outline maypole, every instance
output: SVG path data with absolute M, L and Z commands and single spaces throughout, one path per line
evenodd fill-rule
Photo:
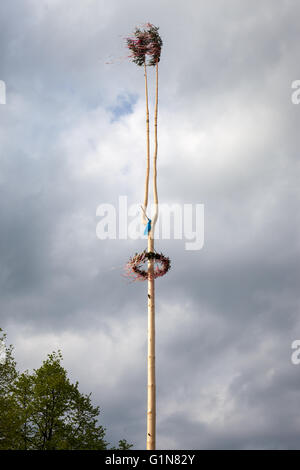
M 147 450 L 154 450 L 156 447 L 156 390 L 155 367 L 155 278 L 162 276 L 170 269 L 170 262 L 169 258 L 157 253 L 154 247 L 154 237 L 155 227 L 158 216 L 157 169 L 157 158 L 158 146 L 157 127 L 158 105 L 158 64 L 160 60 L 162 41 L 158 32 L 158 28 L 149 23 L 143 30 L 136 28 L 134 34 L 135 38 L 128 38 L 127 43 L 133 62 L 140 66 L 144 65 L 146 104 L 146 113 L 147 161 L 144 204 L 142 207 L 142 221 L 146 227 L 144 233 L 148 235 L 148 240 L 147 251 L 137 254 L 129 260 L 126 266 L 127 274 L 131 276 L 136 280 L 148 280 L 148 362 L 147 367 L 148 371 L 147 378 L 148 382 L 147 391 Z M 154 143 L 153 166 L 153 187 L 154 213 L 152 221 L 147 215 L 150 162 L 150 142 L 148 97 L 147 66 L 155 66 L 156 72 L 155 102 L 154 121 Z M 151 56 L 147 64 L 146 61 L 146 56 Z M 146 263 L 148 264 L 147 269 L 142 266 Z

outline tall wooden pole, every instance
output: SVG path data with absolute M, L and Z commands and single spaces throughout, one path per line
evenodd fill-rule
M 156 389 L 155 366 L 155 281 L 153 277 L 154 263 L 153 257 L 148 260 L 148 366 L 147 409 L 147 450 L 155 450 L 156 446 Z M 155 110 L 155 120 L 154 124 L 155 128 L 155 142 L 153 164 L 153 186 L 155 210 L 153 219 L 151 223 L 151 229 L 148 234 L 148 252 L 154 252 L 154 237 L 155 225 L 157 220 L 158 214 L 157 176 L 157 169 L 156 165 L 158 145 L 157 132 L 158 96 L 158 63 L 156 63 L 156 87 Z
M 155 262 L 154 257 L 150 255 L 154 250 L 154 239 L 155 227 L 158 215 L 157 174 L 157 152 L 158 148 L 157 129 L 158 99 L 158 63 L 160 60 L 162 41 L 158 33 L 159 28 L 147 22 L 147 30 L 135 29 L 135 38 L 127 38 L 127 45 L 131 52 L 131 56 L 136 64 L 140 66 L 144 65 L 146 105 L 147 168 L 146 173 L 144 203 L 142 207 L 142 222 L 147 226 L 145 231 L 148 235 L 148 307 L 148 353 L 147 376 L 147 434 L 146 445 L 147 450 L 154 450 L 156 447 L 156 391 L 155 368 L 155 284 L 154 280 Z M 147 70 L 146 59 L 150 54 L 150 59 L 148 65 L 156 67 L 156 88 L 155 103 L 154 134 L 153 176 L 154 212 L 152 220 L 149 219 L 146 212 L 148 203 L 149 189 L 150 159 L 150 142 L 149 119 Z

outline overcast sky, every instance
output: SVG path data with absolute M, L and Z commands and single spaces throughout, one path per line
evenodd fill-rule
M 159 70 L 159 124 L 158 189 L 161 203 L 205 204 L 205 241 L 202 250 L 187 251 L 184 240 L 157 240 L 156 249 L 171 257 L 172 271 L 156 282 L 157 366 L 157 448 L 162 449 L 300 449 L 300 366 L 291 364 L 291 341 L 300 338 L 299 137 L 300 107 L 291 102 L 291 83 L 300 78 L 300 4 L 291 0 L 227 0 L 153 1 L 127 0 L 2 0 L 0 7 L 0 77 L 7 85 L 6 105 L 0 103 L 0 325 L 13 345 L 20 370 L 38 368 L 48 353 L 61 348 L 70 379 L 79 381 L 81 392 L 92 393 L 93 403 L 101 408 L 101 422 L 107 429 L 107 439 L 113 444 L 125 437 L 136 449 L 145 447 L 146 423 L 147 283 L 129 283 L 121 274 L 129 257 L 146 247 L 146 240 L 98 240 L 96 208 L 103 203 L 118 205 L 119 195 L 127 195 L 129 205 L 143 201 L 145 166 L 145 111 L 143 70 L 128 61 L 124 38 L 137 26 L 149 21 L 158 26 L 164 43 Z M 150 112 L 153 119 L 154 73 L 149 71 Z

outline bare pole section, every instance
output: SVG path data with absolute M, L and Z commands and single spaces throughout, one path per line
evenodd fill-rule
M 154 136 L 155 142 L 153 162 L 153 193 L 154 198 L 155 210 L 152 224 L 153 226 L 153 232 L 154 234 L 154 230 L 158 216 L 158 204 L 157 181 L 157 163 L 158 143 L 157 128 L 158 106 L 158 62 L 156 62 L 156 84 L 155 101 L 155 105 L 154 128 Z
M 147 450 L 155 450 L 156 446 L 156 390 L 155 367 L 155 282 L 153 276 L 154 261 L 153 258 L 148 260 L 148 353 L 147 396 L 147 439 L 146 446 Z M 154 248 L 154 240 L 152 236 L 152 228 L 148 235 L 148 252 L 153 252 Z
M 148 261 L 148 365 L 147 408 L 147 450 L 155 450 L 156 446 L 156 385 L 155 362 L 155 282 L 153 274 L 154 266 L 154 259 L 151 257 Z M 157 176 L 157 168 L 156 168 L 158 144 L 157 133 L 158 96 L 158 61 L 156 64 L 156 86 L 155 109 L 155 120 L 154 124 L 155 128 L 155 142 L 153 162 L 153 191 L 155 207 L 155 211 L 151 227 L 151 229 L 148 234 L 148 252 L 154 252 L 154 237 L 155 225 L 157 220 L 158 214 Z
M 150 161 L 150 141 L 149 118 L 149 114 L 148 95 L 147 72 L 146 59 L 144 62 L 145 90 L 146 106 L 146 124 L 147 146 L 147 163 L 146 172 L 145 189 L 144 204 L 142 214 L 142 220 L 145 225 L 147 224 L 146 212 L 148 203 L 148 191 L 149 183 Z

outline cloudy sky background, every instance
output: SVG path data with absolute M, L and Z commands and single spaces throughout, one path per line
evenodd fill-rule
M 156 247 L 172 258 L 171 273 L 157 281 L 157 446 L 161 449 L 262 449 L 300 448 L 300 367 L 291 363 L 291 342 L 300 338 L 299 273 L 299 138 L 300 106 L 291 103 L 291 83 L 300 77 L 299 63 L 300 39 L 299 27 L 300 5 L 292 1 L 252 0 L 173 1 L 101 0 L 2 0 L 0 8 L 0 77 L 7 85 L 7 105 L 0 105 L 0 326 L 6 331 L 21 370 L 38 367 L 49 352 L 61 348 L 65 367 L 84 393 L 92 392 L 93 402 L 101 406 L 101 423 L 107 427 L 107 439 L 113 444 L 124 437 L 137 448 L 145 448 L 146 416 L 146 354 L 147 316 L 145 283 L 129 283 L 122 276 L 122 267 L 134 252 L 145 249 L 145 240 L 103 240 L 96 238 L 96 208 L 102 203 L 118 204 L 119 195 L 127 195 L 129 204 L 142 201 L 145 169 L 145 128 L 143 71 L 127 60 L 124 39 L 136 26 L 149 21 L 158 26 L 164 43 L 160 66 L 158 184 L 160 202 L 205 204 L 205 244 L 201 251 L 187 251 L 183 240 L 158 240 Z M 153 70 L 149 73 L 152 115 L 154 100 Z

